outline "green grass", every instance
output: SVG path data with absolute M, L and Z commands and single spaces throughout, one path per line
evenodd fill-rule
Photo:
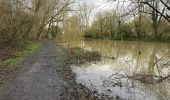
M 9 58 L 4 61 L 0 62 L 0 73 L 6 73 L 12 71 L 17 68 L 18 68 L 18 64 L 22 63 L 24 60 L 25 59 L 30 56 L 34 54 L 40 47 L 41 49 L 42 44 L 40 43 L 34 42 L 36 43 L 29 43 L 25 49 L 16 51 L 14 55 L 15 55 L 17 56 L 13 58 Z

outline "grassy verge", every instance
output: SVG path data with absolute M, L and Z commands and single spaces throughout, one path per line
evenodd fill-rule
M 0 61 L 0 73 L 6 73 L 11 71 L 17 68 L 18 67 L 17 65 L 21 63 L 22 63 L 23 60 L 27 57 L 33 54 L 34 53 L 42 46 L 41 43 L 36 42 L 32 42 L 32 43 L 27 44 L 26 48 L 25 48 L 21 50 L 13 50 L 12 54 L 11 55 L 13 56 L 9 56 L 5 59 Z

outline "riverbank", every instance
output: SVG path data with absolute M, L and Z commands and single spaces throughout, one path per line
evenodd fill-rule
M 139 38 L 141 39 L 137 38 L 122 38 L 118 39 L 114 38 L 98 38 L 88 37 L 84 37 L 84 40 L 107 40 L 120 41 L 137 41 L 146 42 L 150 42 L 163 43 L 169 43 L 170 41 L 169 39 L 164 40 L 166 39 L 159 39 L 159 40 L 151 38 Z
M 92 41 L 88 42 L 83 42 L 87 48 L 91 47 L 100 47 L 105 50 L 107 50 L 105 56 L 101 55 L 101 53 L 100 49 L 82 49 L 77 46 L 70 46 L 70 48 L 65 48 L 62 46 L 58 45 L 56 41 L 48 40 L 43 42 L 43 46 L 35 54 L 30 56 L 21 63 L 19 68 L 15 72 L 6 74 L 5 77 L 1 78 L 0 83 L 0 99 L 5 100 L 11 100 L 12 97 L 14 100 L 31 99 L 42 100 L 42 98 L 46 100 L 57 100 L 55 99 L 64 100 L 101 100 L 99 99 L 106 100 L 119 100 L 125 98 L 134 97 L 130 94 L 126 93 L 129 97 L 123 96 L 120 94 L 124 94 L 124 90 L 126 90 L 126 83 L 114 81 L 114 79 L 125 79 L 130 80 L 135 82 L 135 84 L 141 86 L 140 84 L 146 85 L 146 84 L 151 86 L 156 85 L 159 81 L 161 85 L 161 82 L 167 82 L 161 79 L 170 78 L 168 77 L 160 77 L 148 76 L 144 74 L 137 74 L 137 70 L 133 76 L 127 74 L 123 75 L 122 73 L 118 73 L 117 68 L 120 69 L 122 66 L 126 69 L 124 70 L 121 69 L 121 72 L 130 70 L 129 66 L 121 65 L 121 63 L 115 66 L 116 70 L 111 68 L 115 67 L 111 63 L 117 61 L 118 57 L 111 53 L 117 53 L 115 54 L 121 53 L 125 55 L 131 53 L 126 50 L 137 50 L 133 48 L 138 48 L 140 51 L 139 45 L 142 49 L 147 44 L 143 44 L 143 46 L 136 44 L 136 46 L 129 44 L 128 43 L 123 45 L 123 48 L 130 47 L 126 49 L 119 49 L 122 44 L 118 44 L 114 43 L 112 44 L 107 41 L 103 43 L 94 41 L 94 45 L 90 44 L 87 47 L 87 43 L 93 43 Z M 99 86 L 103 87 L 100 82 L 104 82 L 104 84 L 107 88 L 107 84 L 111 89 L 107 89 L 103 92 L 95 88 L 95 86 Z M 75 67 L 82 71 L 79 72 L 74 71 Z M 86 80 L 83 82 L 78 81 L 79 78 Z M 136 52 L 139 56 L 144 55 L 145 52 L 141 52 L 140 55 Z M 116 88 L 117 88 L 119 92 L 111 91 Z M 108 45 L 112 47 L 112 50 L 107 49 L 105 48 L 109 48 Z M 88 87 L 88 82 L 93 82 L 89 84 L 93 87 Z M 107 80 L 107 75 L 108 77 L 112 76 L 112 78 Z M 151 78 L 155 78 L 159 80 L 151 80 Z M 100 58 L 107 56 L 107 54 L 109 58 Z M 149 55 L 150 50 L 145 54 Z M 162 47 L 158 47 L 161 48 L 166 47 L 161 44 Z M 94 50 L 92 51 L 85 51 L 87 50 Z M 93 52 L 97 50 L 99 52 Z M 132 54 L 134 54 L 134 51 L 132 51 Z M 87 64 L 89 66 L 83 66 Z M 97 80 L 101 78 L 101 81 Z M 143 90 L 139 91 L 143 93 Z M 145 49 L 141 51 L 146 51 Z M 151 47 L 150 45 L 147 47 Z M 126 59 L 123 61 L 127 61 Z M 8 76 L 6 79 L 6 75 Z M 129 64 L 128 62 L 125 63 Z M 87 78 L 87 85 L 86 81 Z M 114 58 L 115 59 L 109 59 Z
M 88 54 L 84 50 L 63 48 L 62 46 L 57 45 L 55 41 L 48 40 L 44 42 L 43 41 L 43 45 L 38 51 L 38 46 L 36 45 L 32 46 L 37 48 L 37 49 L 26 50 L 25 52 L 29 52 L 27 58 L 22 58 L 22 60 L 16 60 L 17 64 L 16 66 L 18 70 L 10 70 L 10 74 L 9 72 L 2 75 L 1 74 L 0 83 L 0 99 L 5 100 L 18 100 L 29 99 L 43 100 L 41 99 L 48 100 L 57 100 L 55 99 L 64 100 L 74 100 L 78 98 L 81 100 L 85 98 L 92 98 L 97 100 L 97 98 L 96 93 L 92 93 L 95 91 L 90 90 L 83 85 L 76 82 L 76 76 L 72 71 L 70 67 L 70 63 L 65 63 L 70 59 L 67 59 L 69 52 L 79 52 L 83 52 L 84 54 Z M 76 60 L 75 60 L 74 64 L 81 64 Z M 82 57 L 84 61 L 84 55 L 83 57 L 79 55 L 79 61 Z M 26 57 L 26 54 L 24 53 L 23 57 Z M 85 57 L 87 61 L 88 58 Z M 91 54 L 89 51 L 87 52 Z M 33 52 L 34 51 L 34 54 L 32 54 Z
M 71 67 L 72 65 L 76 65 L 80 66 L 87 63 L 94 62 L 96 61 L 97 62 L 101 60 L 101 54 L 97 53 L 99 52 L 91 51 L 86 51 L 80 48 L 63 48 L 62 46 L 58 46 L 56 47 L 61 48 L 57 50 L 59 51 L 62 56 L 59 57 L 62 57 L 62 71 L 62 77 L 63 77 L 65 81 L 65 85 L 63 91 L 61 95 L 62 96 L 62 100 L 101 100 L 99 99 L 106 100 L 111 100 L 114 98 L 111 98 L 108 96 L 104 94 L 102 95 L 97 92 L 99 91 L 89 89 L 89 88 L 82 84 L 76 82 L 76 74 L 72 71 Z M 119 97 L 117 97 L 117 100 L 119 100 Z M 81 51 L 81 55 L 80 53 Z

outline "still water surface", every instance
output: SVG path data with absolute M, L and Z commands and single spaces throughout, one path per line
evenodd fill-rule
M 130 79 L 123 76 L 132 76 L 138 74 L 144 75 L 148 75 L 167 76 L 170 72 L 170 45 L 167 43 L 157 43 L 147 42 L 125 41 L 102 40 L 76 40 L 78 41 L 73 41 L 65 42 L 64 46 L 75 47 L 80 47 L 87 50 L 92 50 L 97 51 L 101 53 L 103 58 L 102 58 L 101 62 L 93 63 L 88 64 L 80 66 L 72 66 L 73 71 L 76 73 L 77 77 L 77 82 L 85 85 L 91 89 L 96 90 L 101 94 L 106 94 L 110 96 L 111 97 L 116 98 L 118 95 L 121 99 L 130 100 L 170 100 L 170 83 L 169 81 L 165 81 L 155 84 L 145 84 L 133 79 Z

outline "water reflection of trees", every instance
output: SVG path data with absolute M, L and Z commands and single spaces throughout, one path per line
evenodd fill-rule
M 130 64 L 131 70 L 132 71 L 136 73 L 147 74 L 151 74 L 149 75 L 156 74 L 160 74 L 162 70 L 161 71 L 162 67 L 161 66 L 166 64 L 166 68 L 167 67 L 169 63 L 166 63 L 169 61 L 169 57 L 168 57 L 170 54 L 168 44 L 155 43 L 139 42 L 134 42 L 122 41 L 124 42 L 118 41 L 100 40 L 94 40 L 90 41 L 85 41 L 84 49 L 85 48 L 92 48 L 95 50 L 100 52 L 105 57 L 111 58 L 112 57 L 116 58 L 115 60 L 111 60 L 113 63 L 118 62 L 117 64 L 120 64 L 120 65 L 116 65 L 119 67 L 122 64 L 119 63 L 127 63 L 129 65 L 128 61 L 129 62 L 133 62 L 133 64 Z M 120 57 L 125 62 L 120 61 Z M 126 66 L 127 68 L 127 65 Z
M 166 70 L 166 74 L 169 73 L 170 57 L 169 58 L 170 54 L 169 48 L 170 48 L 168 44 L 158 43 L 138 42 L 124 41 L 120 41 L 100 40 L 88 40 L 84 41 L 80 40 L 82 41 L 69 41 L 69 46 L 77 46 L 83 48 L 87 50 L 94 50 L 98 51 L 102 54 L 105 59 L 102 60 L 102 63 L 108 63 L 113 64 L 116 68 L 116 66 L 121 68 L 123 67 L 128 70 L 131 74 L 139 74 L 158 75 L 163 75 L 165 70 Z M 115 59 L 110 59 L 110 58 L 114 58 Z
M 167 82 L 162 81 L 162 79 L 169 80 L 170 70 L 169 68 L 170 64 L 170 47 L 168 44 L 158 43 L 137 42 L 120 41 L 100 40 L 88 40 L 88 41 L 81 42 L 83 41 L 72 42 L 71 46 L 78 46 L 88 50 L 95 50 L 100 52 L 103 56 L 104 57 L 101 63 L 102 64 L 111 64 L 113 65 L 113 69 L 111 70 L 115 70 L 123 72 L 116 75 L 110 79 L 104 81 L 104 84 L 109 86 L 110 84 L 113 88 L 114 86 L 118 86 L 121 88 L 125 88 L 125 86 L 128 92 L 133 94 L 135 92 L 140 93 L 137 88 L 140 88 L 144 90 L 142 91 L 151 90 L 153 94 L 157 94 L 159 99 L 165 99 L 170 98 L 169 96 L 170 92 L 168 91 L 169 87 L 169 83 L 168 85 Z M 149 82 L 144 83 L 144 81 L 146 81 L 148 80 L 153 84 L 145 84 Z M 145 88 L 141 87 L 141 85 L 145 85 Z M 109 59 L 113 57 L 116 59 Z M 139 81 L 143 80 L 143 82 Z M 116 79 L 117 81 L 114 80 Z M 124 80 L 123 82 L 121 81 Z
M 124 67 L 124 69 L 129 69 L 128 72 L 130 72 L 132 74 L 142 74 L 155 75 L 153 74 L 160 75 L 165 73 L 163 72 L 161 72 L 166 70 L 166 74 L 169 73 L 167 70 L 169 71 L 170 59 L 170 53 L 169 48 L 170 48 L 168 44 L 158 43 L 139 42 L 123 41 L 119 41 L 101 40 L 88 40 L 84 41 L 80 40 L 82 41 L 69 41 L 69 46 L 77 46 L 83 48 L 87 50 L 94 50 L 98 51 L 102 54 L 105 59 L 102 60 L 102 63 L 109 63 L 120 68 Z M 114 58 L 115 59 L 110 59 L 110 58 Z

